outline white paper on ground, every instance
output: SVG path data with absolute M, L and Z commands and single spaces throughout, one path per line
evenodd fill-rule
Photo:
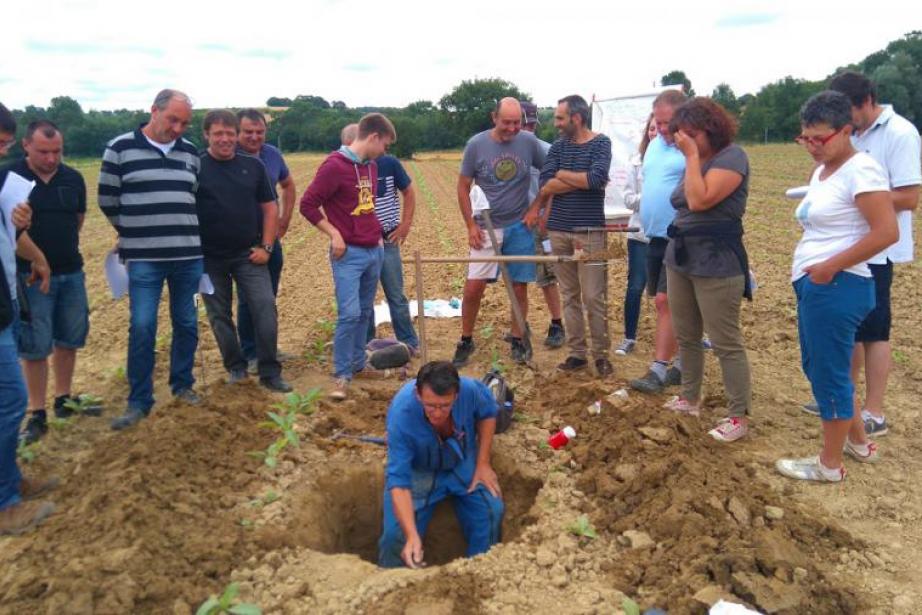
M 749 609 L 742 605 L 721 600 L 719 600 L 709 609 L 709 615 L 761 615 L 760 612 Z
M 785 193 L 785 197 L 792 199 L 802 199 L 806 194 L 810 186 L 798 186 L 800 187 L 789 188 Z
M 449 300 L 440 299 L 434 300 L 424 300 L 425 316 L 431 318 L 453 318 L 461 316 L 461 308 L 460 299 L 453 297 Z M 390 311 L 387 302 L 384 301 L 374 306 L 374 318 L 375 326 L 377 326 L 391 321 Z M 418 316 L 418 301 L 409 301 L 409 307 L 411 319 Z M 458 307 L 452 307 L 453 302 Z
M 203 273 L 200 279 L 198 290 L 198 294 L 206 294 L 210 295 L 214 294 L 214 286 L 207 273 Z
M 490 205 L 488 200 L 482 189 L 479 186 L 475 185 L 471 188 L 470 194 L 472 210 L 475 213 L 485 210 L 490 210 Z
M 15 207 L 21 203 L 27 201 L 30 193 L 35 185 L 34 181 L 27 180 L 20 175 L 12 171 L 9 171 L 0 192 L 0 209 L 3 213 L 4 219 L 8 221 L 7 230 L 9 234 L 12 246 L 16 246 L 16 230 L 12 222 L 12 212 Z
M 127 269 L 120 260 L 116 249 L 112 249 L 105 257 L 104 266 L 105 276 L 110 288 L 113 299 L 119 299 L 127 293 L 129 284 Z

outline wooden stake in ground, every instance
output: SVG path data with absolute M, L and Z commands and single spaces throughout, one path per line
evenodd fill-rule
M 422 259 L 419 250 L 415 250 L 414 255 L 416 278 L 416 284 L 418 311 L 418 323 L 420 346 L 420 352 L 422 364 L 428 363 L 428 349 L 425 325 L 424 302 L 424 291 L 422 265 Z
M 519 328 L 523 344 L 525 348 L 525 362 L 531 361 L 533 354 L 530 337 L 530 331 L 522 309 L 515 294 L 505 261 L 500 261 L 498 264 L 512 309 L 514 317 Z M 484 220 L 496 256 L 502 256 L 500 249 L 492 222 L 489 210 L 485 209 L 480 212 Z

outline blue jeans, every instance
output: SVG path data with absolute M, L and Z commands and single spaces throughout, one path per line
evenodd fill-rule
M 387 301 L 396 338 L 400 341 L 414 348 L 419 347 L 419 341 L 411 320 L 408 300 L 404 292 L 401 257 L 399 245 L 391 242 L 385 242 L 384 246 L 380 282 Z M 366 341 L 369 341 L 375 337 L 375 328 L 374 317 L 370 322 Z
M 20 322 L 18 334 L 18 345 L 20 358 L 28 360 L 43 360 L 51 354 L 54 347 L 69 349 L 83 348 L 89 331 L 88 302 L 85 284 L 85 275 L 82 270 L 73 273 L 52 275 L 49 290 L 47 294 L 41 292 L 38 284 L 25 286 L 31 312 L 31 322 Z
M 16 504 L 20 501 L 19 491 L 21 476 L 17 462 L 17 449 L 19 429 L 26 410 L 27 400 L 26 388 L 18 361 L 15 331 L 17 324 L 15 319 L 11 325 L 0 331 L 0 510 Z M 14 300 L 13 305 L 14 320 L 18 314 L 18 305 Z
M 334 377 L 351 379 L 353 374 L 365 367 L 365 351 L 366 339 L 369 323 L 373 318 L 374 299 L 378 281 L 380 277 L 383 255 L 383 249 L 378 246 L 368 248 L 349 245 L 343 255 L 338 259 L 330 258 L 334 282 L 337 305 L 337 322 L 334 337 L 333 359 L 334 363 Z
M 251 311 L 243 295 L 238 288 L 237 297 L 237 327 L 242 355 L 247 362 L 257 358 L 256 339 Z M 270 278 L 273 296 L 277 296 L 280 282 L 280 277 L 284 262 L 282 243 L 277 239 L 275 243 L 267 265 Z
M 874 280 L 845 272 L 839 272 L 829 284 L 822 285 L 811 282 L 807 274 L 793 283 L 797 299 L 799 333 L 803 370 L 809 381 L 823 420 L 843 420 L 852 418 L 854 387 L 850 376 L 851 358 L 855 343 L 855 334 L 861 322 L 875 306 Z
M 130 387 L 128 407 L 148 413 L 154 404 L 153 383 L 157 329 L 157 317 L 164 281 L 169 287 L 172 334 L 169 383 L 174 394 L 194 385 L 193 371 L 194 359 L 198 341 L 197 312 L 193 299 L 203 273 L 203 259 L 168 261 L 130 261 L 127 266 L 129 279 L 130 317 L 127 374 Z
M 624 338 L 629 339 L 636 339 L 643 294 L 646 285 L 647 275 L 647 259 L 648 243 L 628 238 L 627 243 L 628 269 L 628 276 L 624 302 L 624 314 L 625 328 Z
M 484 486 L 480 485 L 471 493 L 467 494 L 467 484 L 462 483 L 451 470 L 435 473 L 414 472 L 414 486 L 411 490 L 417 531 L 423 540 L 437 504 L 443 500 L 450 497 L 467 544 L 466 556 L 471 557 L 485 552 L 501 540 L 502 521 L 505 509 L 503 500 L 490 494 Z M 402 567 L 404 563 L 400 555 L 406 542 L 406 538 L 394 514 L 391 493 L 385 489 L 383 507 L 383 527 L 380 539 L 378 565 L 384 567 Z M 424 484 L 426 488 L 419 488 Z

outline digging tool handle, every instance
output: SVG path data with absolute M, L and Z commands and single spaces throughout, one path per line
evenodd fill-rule
M 514 316 L 522 336 L 523 342 L 527 350 L 531 350 L 530 337 L 530 333 L 520 305 L 519 304 L 512 285 L 512 280 L 509 275 L 507 267 L 505 262 L 499 262 L 499 268 L 502 275 Z M 486 226 L 494 252 L 497 256 L 501 256 L 501 251 L 499 246 L 489 210 L 483 210 L 481 214 Z

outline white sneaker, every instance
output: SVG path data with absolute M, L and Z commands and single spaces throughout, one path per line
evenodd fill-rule
M 636 344 L 636 340 L 624 338 L 621 342 L 618 347 L 614 350 L 614 354 L 620 356 L 625 356 L 633 352 L 635 348 Z
M 807 480 L 821 482 L 841 482 L 846 477 L 846 471 L 844 465 L 836 469 L 830 469 L 823 466 L 819 459 L 819 455 L 814 457 L 797 459 L 779 459 L 775 465 L 778 472 L 785 476 L 800 480 Z
M 878 445 L 869 439 L 865 445 L 858 445 L 854 444 L 847 438 L 844 448 L 844 453 L 856 460 L 862 463 L 875 463 L 879 461 L 879 454 Z
M 743 438 L 748 434 L 748 420 L 737 417 L 729 417 L 720 420 L 717 426 L 708 432 L 711 437 L 721 442 L 733 442 Z
M 673 396 L 662 406 L 665 408 L 678 413 L 693 416 L 700 416 L 700 411 L 699 407 L 678 396 Z

